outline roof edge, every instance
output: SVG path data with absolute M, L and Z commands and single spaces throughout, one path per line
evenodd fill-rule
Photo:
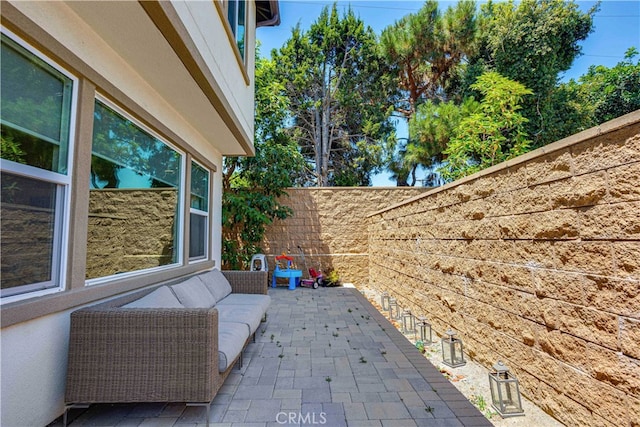
M 278 26 L 280 23 L 280 17 L 279 4 L 278 0 L 255 0 L 256 8 L 256 28 L 260 27 L 271 26 Z

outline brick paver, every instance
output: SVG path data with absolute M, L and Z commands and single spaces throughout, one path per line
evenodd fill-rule
M 261 325 L 256 335 L 256 342 L 249 344 L 244 353 L 244 366 L 230 375 L 214 401 L 210 411 L 211 427 L 253 427 L 323 425 L 334 427 L 383 426 L 492 426 L 490 422 L 460 393 L 354 288 L 299 288 L 292 291 L 285 287 L 269 289 L 272 300 L 267 322 Z M 206 412 L 202 407 L 187 407 L 181 403 L 157 404 L 94 405 L 87 410 L 71 411 L 72 426 L 205 426 Z

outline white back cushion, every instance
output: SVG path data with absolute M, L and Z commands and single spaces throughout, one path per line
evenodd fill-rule
M 185 308 L 176 297 L 172 291 L 167 286 L 163 286 L 159 288 L 141 298 L 123 306 L 125 308 Z
M 231 286 L 226 278 L 222 273 L 222 272 L 216 269 L 214 269 L 202 274 L 197 276 L 201 280 L 217 301 L 220 301 L 232 292 Z
M 180 302 L 187 308 L 209 308 L 214 306 L 217 301 L 201 280 L 196 276 L 188 279 L 171 287 Z

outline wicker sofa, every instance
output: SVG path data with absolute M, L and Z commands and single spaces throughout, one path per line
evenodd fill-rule
M 207 423 L 211 402 L 234 366 L 242 363 L 242 351 L 255 335 L 261 321 L 265 320 L 270 298 L 267 294 L 267 273 L 263 271 L 226 271 L 212 270 L 169 285 L 162 286 L 75 311 L 71 315 L 70 337 L 65 400 L 67 404 L 63 421 L 66 426 L 68 409 L 98 403 L 151 402 L 182 402 L 207 408 Z

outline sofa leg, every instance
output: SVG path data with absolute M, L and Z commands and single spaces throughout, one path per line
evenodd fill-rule
M 68 423 L 68 414 L 69 410 L 74 409 L 86 409 L 90 407 L 90 404 L 70 404 L 65 406 L 65 410 L 63 416 L 63 427 L 67 427 Z
M 205 407 L 206 413 L 206 426 L 208 427 L 210 423 L 210 408 L 213 401 L 212 401 L 208 403 L 186 403 L 186 406 L 196 406 Z

